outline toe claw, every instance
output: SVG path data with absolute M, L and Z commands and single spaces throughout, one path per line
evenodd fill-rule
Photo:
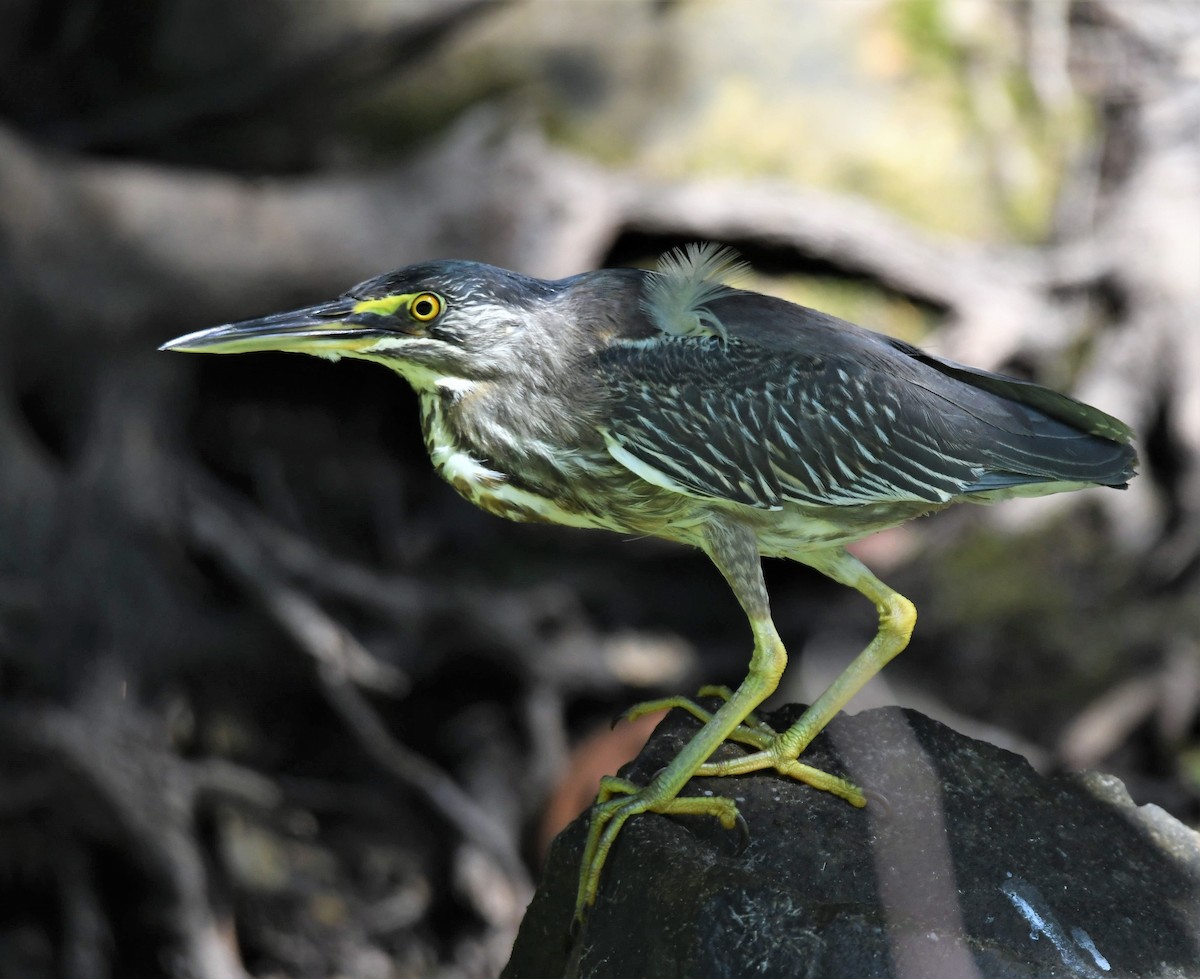
M 866 805 L 871 807 L 875 815 L 883 822 L 887 822 L 891 820 L 893 809 L 887 797 L 875 790 L 863 787 L 862 792 Z
M 751 836 L 749 827 L 747 822 L 739 811 L 736 815 L 736 828 L 740 837 L 735 848 L 735 855 L 740 856 L 749 846 L 751 842 Z

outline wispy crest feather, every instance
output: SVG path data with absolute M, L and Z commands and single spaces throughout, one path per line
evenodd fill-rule
M 692 243 L 667 253 L 659 261 L 656 275 L 647 282 L 642 305 L 654 324 L 664 333 L 677 336 L 716 337 L 727 339 L 725 327 L 705 305 L 728 291 L 725 280 L 745 274 L 749 268 L 730 247 L 711 243 Z

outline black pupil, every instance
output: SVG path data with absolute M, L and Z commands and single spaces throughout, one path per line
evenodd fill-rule
M 432 301 L 428 299 L 421 299 L 417 301 L 414 309 L 417 316 L 422 317 L 428 317 L 433 315 L 434 311 L 434 305 Z

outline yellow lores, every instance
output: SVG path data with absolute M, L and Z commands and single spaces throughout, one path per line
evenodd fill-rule
M 916 609 L 844 550 L 847 543 L 959 501 L 983 502 L 1100 486 L 1123 488 L 1137 465 L 1128 426 L 1096 409 L 1037 385 L 949 362 L 817 311 L 722 284 L 736 265 L 725 250 L 694 245 L 663 260 L 656 272 L 615 268 L 548 282 L 473 262 L 436 262 L 382 274 L 330 303 L 193 333 L 167 343 L 164 349 L 221 353 L 279 350 L 376 360 L 402 375 L 419 394 L 426 445 L 439 472 L 464 496 L 498 515 L 661 537 L 703 549 L 724 576 L 747 615 L 754 641 L 747 677 L 712 715 L 682 698 L 634 708 L 631 715 L 662 704 L 685 707 L 705 723 L 677 757 L 646 785 L 605 778 L 593 814 L 580 877 L 577 917 L 596 899 L 605 858 L 626 819 L 644 813 L 712 815 L 731 828 L 741 819 L 730 799 L 681 795 L 691 778 L 773 770 L 863 806 L 860 788 L 798 760 L 806 747 L 869 678 L 908 644 Z M 772 620 L 760 564 L 762 556 L 799 560 L 863 594 L 880 616 L 877 635 L 789 730 L 775 735 L 750 717 L 753 710 L 776 689 L 788 658 Z M 727 739 L 751 748 L 739 758 L 711 762 L 711 755 Z
M 418 323 L 427 323 L 437 318 L 442 310 L 442 300 L 437 294 L 427 292 L 414 295 L 387 296 L 376 299 L 370 299 L 355 303 L 352 311 L 356 314 L 375 314 L 381 316 L 393 316 L 402 310 L 407 311 L 411 318 Z

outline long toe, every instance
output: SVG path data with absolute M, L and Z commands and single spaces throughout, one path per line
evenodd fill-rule
M 844 778 L 803 763 L 787 755 L 787 747 L 782 735 L 775 735 L 758 751 L 736 758 L 730 758 L 702 764 L 695 773 L 698 777 L 719 777 L 748 774 L 756 771 L 772 770 L 823 791 L 829 792 L 860 808 L 866 805 L 866 797 L 861 788 Z
M 734 802 L 722 797 L 685 797 L 663 798 L 661 792 L 652 784 L 631 794 L 604 798 L 594 806 L 582 863 L 575 912 L 575 919 L 581 922 L 586 911 L 595 901 L 604 864 L 621 828 L 630 817 L 650 812 L 670 816 L 710 816 L 717 819 L 726 830 L 740 829 L 743 839 L 748 838 L 748 829 Z M 622 794 L 626 784 L 611 787 Z

